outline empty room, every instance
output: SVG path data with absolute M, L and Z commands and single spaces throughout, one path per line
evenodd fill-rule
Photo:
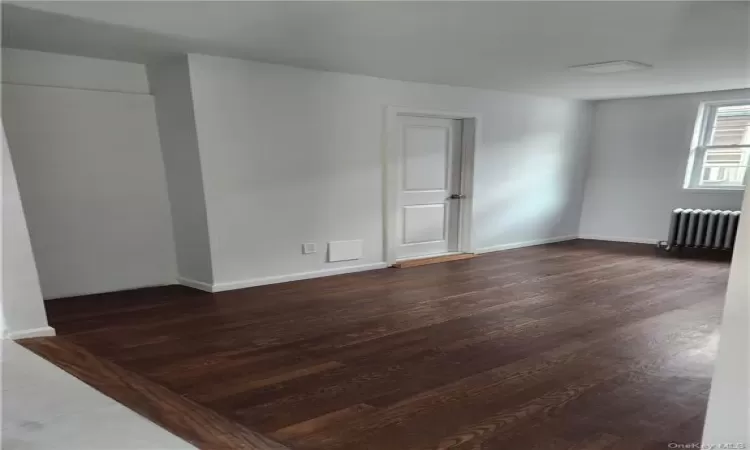
M 750 445 L 748 302 L 750 298 L 750 226 L 741 217 L 750 160 L 750 3 L 742 1 L 519 1 L 511 2 L 357 1 L 178 1 L 23 1 L 2 3 L 3 252 L 2 287 L 2 446 L 7 449 L 504 450 L 646 450 L 704 448 L 742 449 Z

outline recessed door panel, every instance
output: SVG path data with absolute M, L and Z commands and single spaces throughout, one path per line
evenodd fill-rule
M 404 244 L 414 244 L 441 241 L 445 239 L 445 204 L 433 204 L 431 205 L 416 205 L 404 207 Z
M 448 159 L 450 147 L 449 136 L 449 131 L 446 127 L 430 126 L 407 126 L 404 130 L 404 189 L 408 191 L 437 190 L 445 190 L 449 184 L 447 169 L 449 165 Z

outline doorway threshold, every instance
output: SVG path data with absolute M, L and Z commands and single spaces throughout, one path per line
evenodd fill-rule
M 473 258 L 477 255 L 470 253 L 449 253 L 451 254 L 446 254 L 431 256 L 417 258 L 398 261 L 391 267 L 398 268 L 406 268 L 439 263 L 469 259 Z

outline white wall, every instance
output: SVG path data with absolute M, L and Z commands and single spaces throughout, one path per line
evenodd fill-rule
M 670 213 L 674 208 L 740 209 L 743 193 L 739 191 L 710 192 L 682 189 L 695 122 L 701 101 L 744 98 L 750 98 L 750 89 L 733 91 L 603 101 L 595 103 L 592 142 L 592 156 L 586 188 L 580 231 L 581 236 L 620 240 L 645 241 L 649 242 L 666 239 Z
M 2 272 L 0 298 L 3 323 L 2 336 L 18 337 L 54 334 L 54 330 L 48 327 L 37 271 L 31 249 L 28 232 L 13 165 L 3 129 L 2 134 L 3 148 L 2 171 Z
M 188 65 L 186 55 L 148 65 L 149 80 L 155 99 L 161 146 L 164 158 L 173 225 L 173 232 L 176 245 L 177 271 L 181 280 L 206 285 L 212 284 L 213 278 L 201 161 L 198 146 Z
M 33 52 L 26 54 L 15 51 L 12 58 L 4 58 L 3 74 L 13 74 L 13 84 L 3 84 L 3 118 L 15 166 L 44 297 L 51 298 L 173 283 L 175 279 L 175 257 L 163 164 L 159 145 L 153 98 L 146 93 L 121 93 L 130 90 L 144 91 L 147 87 L 145 67 L 141 65 L 111 62 Z M 25 79 L 35 83 L 45 83 L 55 87 L 22 85 Z M 112 76 L 125 68 L 119 78 Z M 70 76 L 79 72 L 85 76 Z
M 703 437 L 704 448 L 721 448 L 707 446 L 732 443 L 750 445 L 750 334 L 747 327 L 750 322 L 750 309 L 747 305 L 750 301 L 750 221 L 744 220 L 740 222 L 730 273 L 720 333 L 719 346 L 712 383 Z M 742 207 L 745 215 L 750 211 L 750 195 L 746 195 Z
M 482 90 L 388 80 L 207 56 L 188 55 L 205 191 L 215 282 L 220 285 L 249 284 L 271 277 L 383 262 L 382 173 L 382 143 L 384 108 L 388 105 L 481 113 L 484 127 L 476 153 L 474 216 L 475 247 L 485 249 L 577 234 L 586 159 L 585 134 L 589 119 L 588 103 Z M 355 262 L 325 263 L 326 241 L 364 239 L 364 258 Z M 321 250 L 315 255 L 301 255 L 300 244 L 315 241 Z

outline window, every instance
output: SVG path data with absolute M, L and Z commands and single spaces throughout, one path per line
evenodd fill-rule
M 750 100 L 742 102 L 720 103 L 708 103 L 702 105 L 696 125 L 691 152 L 685 179 L 685 188 L 702 189 L 744 189 L 750 161 Z

